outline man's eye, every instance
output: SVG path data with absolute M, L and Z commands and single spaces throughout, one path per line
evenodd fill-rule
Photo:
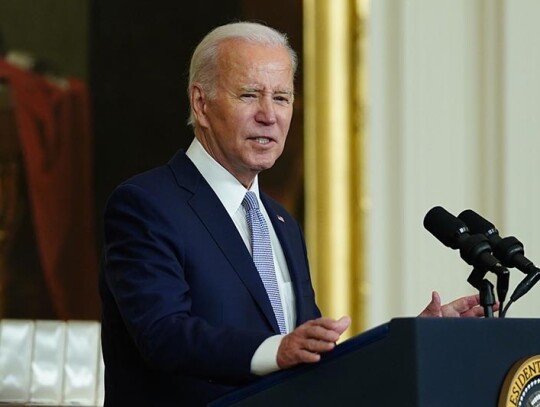
M 257 97 L 257 95 L 253 93 L 246 93 L 241 95 L 241 98 L 246 99 L 252 99 Z
M 275 96 L 274 99 L 277 102 L 284 104 L 289 104 L 290 102 L 290 98 L 286 96 Z

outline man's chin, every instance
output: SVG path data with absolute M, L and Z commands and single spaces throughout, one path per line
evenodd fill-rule
M 250 167 L 258 171 L 258 172 L 267 170 L 273 167 L 280 155 L 275 152 L 277 151 L 267 152 L 257 154 L 253 154 L 250 158 Z
M 272 165 L 255 165 L 250 167 L 250 171 L 254 176 L 271 168 L 272 168 Z

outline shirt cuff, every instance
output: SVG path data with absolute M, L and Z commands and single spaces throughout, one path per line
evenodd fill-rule
M 262 342 L 255 352 L 251 360 L 251 373 L 261 376 L 280 370 L 280 369 L 277 363 L 277 357 L 278 349 L 284 336 L 285 335 L 276 335 L 268 338 Z

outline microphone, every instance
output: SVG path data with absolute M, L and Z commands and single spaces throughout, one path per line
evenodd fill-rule
M 507 267 L 512 267 L 518 269 L 528 275 L 518 285 L 511 296 L 511 301 L 514 302 L 528 292 L 540 279 L 540 270 L 534 265 L 532 261 L 526 258 L 524 254 L 524 246 L 518 239 L 513 236 L 501 238 L 497 229 L 493 224 L 471 209 L 467 209 L 460 214 L 458 218 L 465 222 L 472 233 L 479 233 L 485 235 L 488 239 L 493 249 L 493 252 L 497 258 L 501 259 L 502 264 Z
M 505 301 L 509 283 L 509 270 L 501 264 L 499 260 L 492 255 L 492 249 L 486 236 L 479 234 L 471 234 L 467 226 L 464 222 L 448 212 L 443 208 L 438 206 L 431 209 L 426 215 L 424 219 L 424 227 L 446 246 L 455 249 L 459 249 L 461 258 L 474 268 L 468 280 L 472 285 L 482 291 L 485 283 L 482 280 L 488 270 L 498 275 L 497 291 L 498 297 L 501 304 Z
M 504 266 L 509 267 L 517 268 L 527 275 L 535 269 L 534 263 L 524 256 L 524 246 L 518 239 L 513 236 L 501 238 L 499 232 L 493 224 L 471 209 L 467 209 L 459 214 L 458 218 L 465 222 L 471 233 L 476 233 L 484 235 L 488 238 L 493 250 L 493 254 L 500 260 Z
M 478 234 L 471 234 L 466 224 L 461 220 L 457 218 L 442 207 L 438 206 L 431 209 L 426 215 L 424 219 L 424 227 L 440 241 L 446 246 L 455 249 L 459 249 L 462 259 L 474 267 L 491 271 L 499 275 L 507 269 L 491 254 L 491 247 L 486 236 Z

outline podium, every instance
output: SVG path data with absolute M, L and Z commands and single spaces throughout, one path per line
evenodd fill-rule
M 540 319 L 526 319 L 424 318 L 399 318 L 389 322 L 339 344 L 332 352 L 325 354 L 319 363 L 274 373 L 250 385 L 230 393 L 211 403 L 208 407 L 259 407 L 318 406 L 393 407 L 397 406 L 416 407 L 495 407 L 506 375 L 514 364 L 523 358 L 540 354 Z

